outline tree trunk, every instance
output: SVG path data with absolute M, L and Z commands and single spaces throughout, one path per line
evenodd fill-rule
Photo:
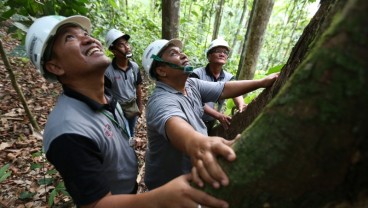
M 230 51 L 228 59 L 230 59 L 235 48 L 237 40 L 237 36 L 238 36 L 244 20 L 245 14 L 246 16 L 247 6 L 247 0 L 244 0 L 242 13 L 241 17 L 239 21 L 239 25 L 237 29 L 236 34 L 234 36 L 231 46 L 232 50 Z
M 162 38 L 170 40 L 170 39 L 179 37 L 179 24 L 180 4 L 180 0 L 162 0 Z
M 278 91 L 277 95 L 247 129 L 242 133 L 241 138 L 234 146 L 238 158 L 233 164 L 223 163 L 231 181 L 228 187 L 217 190 L 207 189 L 209 193 L 229 201 L 231 207 L 268 207 L 277 208 L 300 207 L 368 207 L 368 201 L 368 101 L 368 61 L 368 20 L 367 16 L 368 2 L 364 0 L 336 1 L 323 1 L 320 9 L 305 30 L 292 53 L 275 87 L 267 92 L 269 97 L 274 97 L 275 89 Z M 294 71 L 288 68 L 297 66 Z
M 252 22 L 255 12 L 255 8 L 258 0 L 253 0 L 252 7 L 252 9 L 250 13 L 248 21 L 246 23 L 245 28 L 247 28 L 246 31 L 244 38 L 241 45 L 241 52 L 240 59 L 236 76 L 237 79 L 239 79 L 239 76 L 242 70 L 243 70 L 242 67 L 245 61 L 246 50 L 249 37 L 251 29 L 250 30 L 251 25 L 250 23 Z
M 219 0 L 217 5 L 215 9 L 216 9 L 216 14 L 214 24 L 214 28 L 212 36 L 212 40 L 216 39 L 218 37 L 219 29 L 221 25 L 222 14 L 223 10 L 224 0 Z
M 264 0 L 258 1 L 254 4 L 255 7 L 251 9 L 254 10 L 254 14 L 250 23 L 250 29 L 248 38 L 246 41 L 245 59 L 241 66 L 239 74 L 238 79 L 253 79 L 256 68 L 258 57 L 260 53 L 262 47 L 264 34 L 266 30 L 269 19 L 271 15 L 274 3 L 274 0 Z

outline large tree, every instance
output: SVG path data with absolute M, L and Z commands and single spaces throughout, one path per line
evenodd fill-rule
M 170 40 L 170 39 L 179 37 L 179 27 L 180 7 L 180 0 L 162 0 L 162 38 Z
M 214 27 L 212 36 L 212 40 L 216 39 L 218 37 L 219 29 L 220 29 L 222 16 L 224 4 L 224 0 L 219 0 L 217 5 L 215 7 L 216 13 L 214 23 Z
M 252 13 L 249 22 L 250 22 L 246 33 L 242 51 L 241 58 L 238 69 L 237 76 L 238 79 L 253 79 L 256 68 L 258 57 L 260 53 L 262 47 L 264 35 L 272 12 L 274 4 L 274 0 L 254 0 L 253 4 Z
M 295 47 L 274 88 L 264 92 L 260 100 L 256 100 L 248 111 L 259 111 L 247 125 L 232 123 L 244 127 L 238 130 L 224 135 L 230 137 L 241 131 L 241 140 L 236 143 L 234 147 L 238 157 L 235 163 L 229 164 L 224 161 L 223 165 L 232 181 L 228 187 L 213 191 L 209 186 L 207 191 L 230 202 L 232 207 L 368 207 L 368 92 L 368 28 L 368 2 L 364 0 L 321 0 L 321 7 L 306 29 Z M 246 113 L 241 113 L 240 118 L 246 119 Z

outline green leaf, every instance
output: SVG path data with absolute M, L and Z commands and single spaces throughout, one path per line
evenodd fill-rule
M 32 154 L 32 157 L 37 157 L 42 156 L 42 152 L 40 151 L 38 152 L 36 152 Z
M 41 168 L 42 166 L 42 164 L 34 163 L 32 163 L 30 168 L 32 169 L 30 170 L 38 169 L 36 168 Z
M 4 175 L 7 171 L 10 165 L 11 164 L 8 164 L 4 165 L 4 166 L 0 168 L 0 176 Z
M 57 193 L 56 189 L 53 189 L 50 194 L 50 195 L 48 199 L 48 204 L 51 208 L 54 202 L 54 198 L 56 197 Z
M 267 72 L 266 71 L 266 75 L 267 75 L 277 72 L 281 72 L 279 71 L 283 68 L 284 64 L 280 64 L 282 65 L 279 65 L 269 68 Z
M 56 187 L 56 189 L 59 189 L 57 190 L 61 189 L 65 189 L 64 183 L 63 182 L 59 182 Z
M 57 172 L 57 170 L 56 169 L 53 169 L 49 170 L 45 173 L 51 175 L 58 173 Z
M 11 172 L 6 172 L 5 174 L 1 175 L 0 176 L 0 183 L 8 178 L 11 174 Z
M 1 15 L 1 18 L 6 20 L 7 19 L 8 19 L 13 15 L 17 12 L 16 11 L 11 9 L 5 12 Z
M 41 185 L 47 185 L 52 184 L 54 179 L 52 178 L 43 178 L 39 180 L 38 179 L 38 184 Z
M 26 192 L 21 192 L 19 196 L 19 199 L 23 200 L 30 199 L 36 194 L 34 193 L 30 193 L 32 192 L 24 191 Z

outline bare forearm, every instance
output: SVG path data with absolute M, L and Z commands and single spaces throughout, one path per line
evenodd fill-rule
M 234 81 L 226 82 L 224 88 L 224 89 L 219 99 L 223 99 L 236 97 L 242 95 L 260 88 L 266 88 L 272 85 L 278 77 L 279 73 L 273 73 L 261 79 L 257 80 L 246 80 Z
M 196 148 L 193 148 L 195 145 L 199 140 L 204 138 L 205 136 L 194 130 L 194 128 L 188 123 L 183 119 L 179 117 L 171 117 L 166 123 L 165 130 L 166 128 L 166 133 L 170 140 L 170 142 L 174 147 L 190 156 L 189 148 L 194 149 Z
M 214 118 L 217 119 L 218 119 L 220 113 L 206 104 L 205 104 L 204 108 L 204 112 L 208 115 L 209 115 Z
M 223 91 L 220 97 L 220 99 L 225 99 L 230 98 L 237 97 L 244 94 L 248 93 L 257 89 L 264 87 L 262 81 L 260 80 L 242 80 L 238 81 L 230 81 L 225 83 L 225 86 Z

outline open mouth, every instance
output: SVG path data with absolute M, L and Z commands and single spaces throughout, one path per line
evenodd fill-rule
M 97 52 L 101 52 L 101 50 L 97 47 L 93 47 L 91 48 L 86 52 L 86 56 L 91 56 Z
M 186 61 L 181 64 L 184 66 L 190 65 L 190 62 L 188 61 Z

